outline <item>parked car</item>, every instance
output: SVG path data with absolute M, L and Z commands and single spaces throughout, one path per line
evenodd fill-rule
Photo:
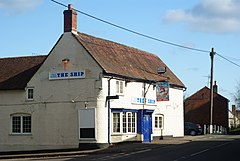
M 190 122 L 185 122 L 184 125 L 184 134 L 186 135 L 190 135 L 194 136 L 197 135 L 202 134 L 203 130 L 202 132 L 202 127 L 198 124 Z

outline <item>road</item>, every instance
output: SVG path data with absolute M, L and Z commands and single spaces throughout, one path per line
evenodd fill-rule
M 122 150 L 119 149 L 117 150 L 112 149 L 101 152 L 94 154 L 83 155 L 79 156 L 75 156 L 48 158 L 42 158 L 28 159 L 29 161 L 32 160 L 38 161 L 42 160 L 59 161 L 209 161 L 213 160 L 222 161 L 239 161 L 240 159 L 239 151 L 240 147 L 240 136 L 230 136 L 224 135 L 226 136 L 219 136 L 207 138 L 203 138 L 192 141 L 187 143 L 181 144 L 170 144 L 165 146 L 161 146 L 156 144 L 151 144 L 141 145 L 139 143 L 139 148 L 133 147 L 126 147 L 124 151 L 124 146 Z

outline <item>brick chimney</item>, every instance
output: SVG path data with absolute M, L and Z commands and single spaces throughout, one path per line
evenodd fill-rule
M 77 33 L 77 13 L 76 11 L 72 9 L 72 4 L 68 4 L 68 10 L 64 10 L 63 15 L 64 13 L 64 32 L 73 32 Z
M 218 87 L 216 83 L 216 81 L 214 81 L 213 90 L 214 93 L 218 93 Z
M 236 114 L 236 106 L 234 105 L 232 105 L 232 112 L 235 116 Z

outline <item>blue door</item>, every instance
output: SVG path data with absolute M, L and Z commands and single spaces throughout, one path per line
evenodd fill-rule
M 149 114 L 145 114 L 144 116 L 143 123 L 143 135 L 144 139 L 143 137 L 143 142 L 151 142 L 151 127 L 152 129 L 151 124 L 151 118 Z

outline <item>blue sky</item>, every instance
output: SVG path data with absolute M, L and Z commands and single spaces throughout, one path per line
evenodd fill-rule
M 240 0 L 197 0 L 193 1 L 185 0 L 150 0 L 146 1 L 132 0 L 121 0 L 117 1 L 109 0 L 57 0 L 66 5 L 70 3 L 77 9 L 102 19 L 127 28 L 162 40 L 190 47 L 210 51 L 212 46 L 217 53 L 240 65 L 240 58 L 239 54 L 240 48 Z M 0 42 L 1 46 L 0 51 L 0 57 L 8 57 L 38 55 L 47 55 L 63 32 L 63 12 L 66 8 L 48 0 L 0 0 L 0 17 L 1 21 L 0 30 Z M 143 50 L 150 52 L 159 56 L 183 82 L 187 86 L 186 96 L 189 96 L 205 86 L 209 86 L 210 64 L 210 60 L 209 53 L 198 52 L 177 47 L 165 44 L 135 35 L 95 20 L 78 13 L 78 31 L 120 43 Z M 235 91 L 237 84 L 240 80 L 240 67 L 234 65 L 216 55 L 214 63 L 214 80 L 216 80 L 219 88 L 219 93 L 232 101 L 232 95 Z

